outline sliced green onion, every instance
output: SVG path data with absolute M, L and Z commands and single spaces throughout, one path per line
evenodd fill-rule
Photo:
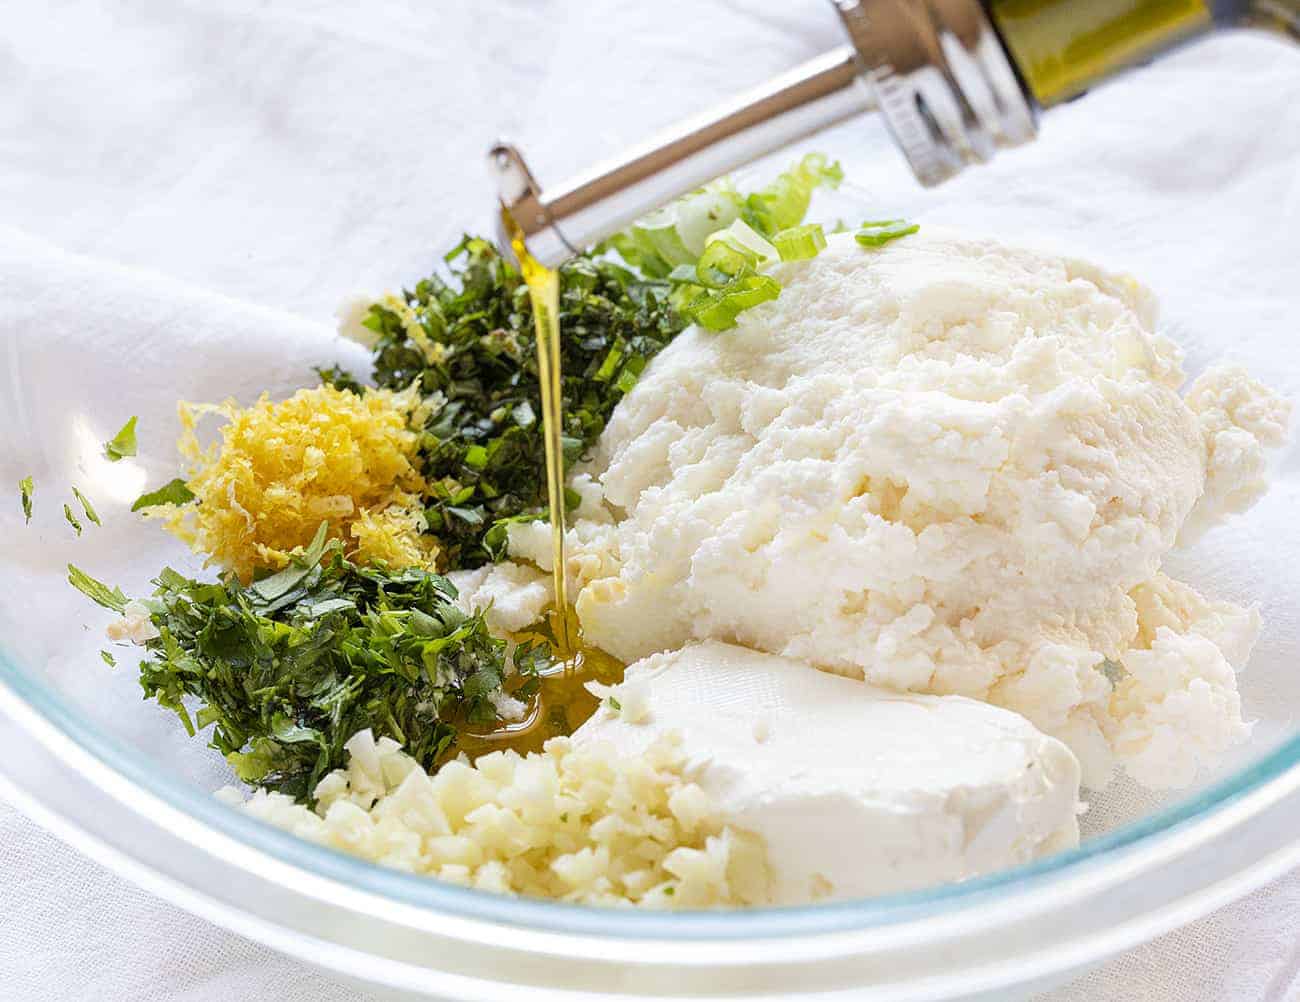
M 753 273 L 760 260 L 755 254 L 728 239 L 717 239 L 708 243 L 695 268 L 694 281 L 709 288 L 720 289 L 736 278 Z
M 648 255 L 655 255 L 671 266 L 691 262 L 695 256 L 687 249 L 677 231 L 677 214 L 675 206 L 670 206 L 652 213 L 636 223 L 632 230 L 633 237 Z
M 814 190 L 821 186 L 836 187 L 844 175 L 838 164 L 829 162 L 823 154 L 808 154 L 764 188 L 746 196 L 741 194 L 728 178 L 718 180 L 637 221 L 633 226 L 607 239 L 600 247 L 613 249 L 630 265 L 649 278 L 667 278 L 677 266 L 693 264 L 705 250 L 709 237 L 741 219 L 756 239 L 767 241 L 776 233 L 802 223 Z M 760 249 L 743 238 L 735 241 L 757 252 L 761 258 L 778 256 L 769 245 Z
M 709 245 L 718 241 L 725 241 L 753 255 L 759 263 L 774 262 L 780 258 L 774 245 L 742 220 L 737 219 L 727 227 L 711 235 L 706 242 L 705 254 Z
M 917 232 L 919 228 L 919 224 L 910 224 L 900 218 L 891 220 L 869 221 L 863 223 L 855 234 L 855 239 L 861 246 L 878 247 L 900 237 Z
M 777 298 L 780 293 L 780 284 L 769 276 L 755 274 L 736 278 L 723 289 L 705 292 L 688 305 L 688 313 L 699 326 L 711 331 L 720 331 L 734 328 L 738 314 L 752 307 Z
M 725 227 L 740 216 L 741 197 L 728 177 L 722 178 L 680 199 L 676 204 L 676 228 L 680 242 L 692 258 L 698 257 L 703 251 L 709 235 Z
M 807 154 L 798 164 L 782 174 L 768 187 L 752 194 L 748 197 L 741 215 L 755 230 L 767 237 L 799 224 L 807 213 L 813 191 L 820 186 L 837 187 L 843 178 L 843 172 L 838 163 L 829 163 L 822 153 Z
M 782 261 L 805 260 L 815 258 L 827 244 L 826 237 L 823 228 L 820 224 L 805 224 L 785 229 L 774 235 L 771 241 Z

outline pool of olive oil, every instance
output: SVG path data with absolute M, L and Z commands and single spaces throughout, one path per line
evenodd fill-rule
M 624 666 L 605 652 L 584 645 L 579 622 L 568 600 L 565 567 L 565 514 L 561 362 L 559 318 L 559 273 L 537 262 L 528 251 L 523 232 L 504 206 L 500 215 L 530 295 L 535 325 L 552 549 L 553 586 L 556 600 L 542 628 L 519 635 L 521 641 L 544 639 L 550 642 L 558 662 L 544 674 L 537 692 L 530 698 L 529 712 L 523 721 L 498 727 L 486 732 L 462 731 L 457 748 L 472 756 L 507 747 L 522 753 L 539 750 L 548 738 L 571 733 L 596 711 L 599 701 L 585 689 L 585 683 L 594 680 L 609 684 L 621 681 Z

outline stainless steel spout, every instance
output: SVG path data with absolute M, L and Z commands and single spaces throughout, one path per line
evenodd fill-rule
M 612 234 L 645 213 L 744 164 L 873 108 L 874 104 L 854 48 L 843 45 L 709 111 L 679 123 L 618 156 L 544 190 L 537 184 L 520 150 L 506 142 L 498 143 L 489 153 L 489 165 L 498 177 L 498 195 L 521 225 L 539 259 L 554 259 Z
M 849 118 L 879 108 L 917 176 L 924 184 L 936 184 L 968 163 L 988 159 L 996 146 L 1020 143 L 1034 135 L 1035 117 L 979 0 L 832 0 L 852 44 L 836 48 L 703 114 L 687 120 L 616 157 L 555 186 L 540 187 L 519 149 L 502 141 L 489 152 L 489 166 L 497 174 L 499 198 L 519 222 L 538 259 L 556 261 L 619 230 L 641 215 L 727 172 Z

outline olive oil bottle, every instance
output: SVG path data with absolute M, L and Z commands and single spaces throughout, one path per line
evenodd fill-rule
M 917 178 L 925 185 L 938 184 L 970 165 L 990 160 L 999 148 L 1017 146 L 1035 137 L 1040 112 L 1077 96 L 1124 69 L 1147 61 L 1180 45 L 1224 29 L 1240 27 L 1263 29 L 1294 40 L 1300 37 L 1300 0 L 833 0 L 853 47 L 855 64 L 869 86 L 876 106 Z
M 1039 106 L 1046 108 L 1076 96 L 1117 72 L 1217 30 L 1238 27 L 1268 28 L 1294 38 L 1300 35 L 1300 3 L 1295 0 L 1265 0 L 1261 2 L 1216 2 L 1212 0 L 986 0 L 985 6 L 1027 90 Z

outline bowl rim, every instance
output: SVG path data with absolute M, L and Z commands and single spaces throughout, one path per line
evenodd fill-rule
M 821 938 L 870 930 L 883 934 L 915 922 L 1005 903 L 1069 878 L 1082 876 L 1113 859 L 1174 834 L 1205 826 L 1229 807 L 1283 777 L 1300 781 L 1300 734 L 1294 735 L 1252 762 L 1191 795 L 1066 851 L 970 880 L 871 898 L 809 905 L 713 911 L 660 912 L 614 909 L 504 895 L 460 886 L 382 866 L 306 840 L 231 808 L 209 793 L 155 768 L 141 752 L 99 727 L 38 677 L 24 670 L 0 643 L 0 707 L 27 717 L 27 733 L 52 752 L 66 759 L 69 753 L 95 763 L 119 800 L 144 794 L 152 806 L 170 815 L 169 831 L 179 824 L 194 843 L 210 836 L 242 845 L 271 863 L 398 907 L 407 917 L 434 916 L 463 923 L 462 933 L 473 937 L 472 927 L 609 941 L 656 941 L 672 944 Z

